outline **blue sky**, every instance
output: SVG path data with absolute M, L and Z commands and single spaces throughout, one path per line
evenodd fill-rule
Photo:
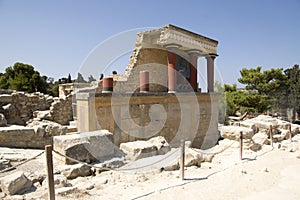
M 195 1 L 157 0 L 114 0 L 104 1 L 88 0 L 84 1 L 74 0 L 49 1 L 31 0 L 22 1 L 12 0 L 0 0 L 0 70 L 3 71 L 7 66 L 11 66 L 17 61 L 31 64 L 44 75 L 56 78 L 65 77 L 70 73 L 74 78 L 87 57 L 94 48 L 108 38 L 121 32 L 137 28 L 150 27 L 161 27 L 170 23 L 219 41 L 218 50 L 219 57 L 215 60 L 218 73 L 225 83 L 236 83 L 239 76 L 239 70 L 243 67 L 254 67 L 261 66 L 265 69 L 280 67 L 284 68 L 291 67 L 295 64 L 300 64 L 300 0 L 254 0 L 250 1 L 234 0 Z M 127 56 L 122 62 L 116 63 L 121 66 L 115 66 L 121 73 L 127 64 Z M 204 59 L 198 61 L 204 65 Z

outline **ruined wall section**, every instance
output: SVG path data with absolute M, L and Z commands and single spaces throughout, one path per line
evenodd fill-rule
M 54 98 L 51 96 L 40 93 L 34 93 L 16 92 L 12 92 L 7 94 L 0 94 L 0 111 L 5 117 L 7 124 L 20 125 L 25 125 L 33 119 L 38 120 L 44 120 L 44 119 L 56 122 L 63 125 L 67 125 L 71 121 L 73 120 L 72 99 L 72 94 L 62 98 Z M 42 110 L 43 112 L 38 113 Z
M 4 94 L 0 95 L 0 113 L 4 114 L 8 124 L 25 125 L 26 125 L 26 122 L 30 120 L 33 116 L 33 112 L 39 110 L 49 110 L 50 107 L 53 101 L 53 97 L 48 95 L 45 95 L 41 93 L 34 93 L 30 94 L 22 92 L 14 92 L 10 94 Z
M 55 98 L 54 101 L 51 105 L 50 110 L 50 114 L 52 118 L 52 121 L 64 125 L 68 125 L 71 120 L 72 122 L 73 118 L 72 99 L 72 94 L 70 94 L 63 98 Z
M 172 144 L 179 144 L 180 139 L 184 138 L 191 141 L 193 147 L 206 149 L 215 145 L 219 135 L 217 130 L 218 122 L 218 110 L 216 106 L 218 104 L 217 95 L 203 94 L 197 95 L 197 102 L 191 103 L 190 99 L 195 97 L 186 95 L 185 94 L 183 102 L 178 102 L 177 97 L 171 94 L 167 94 L 161 95 L 157 93 L 152 95 L 142 96 L 139 95 L 127 97 L 121 97 L 114 101 L 112 106 L 111 96 L 107 95 L 97 96 L 90 101 L 94 103 L 95 118 L 91 112 L 89 120 L 96 121 L 95 127 L 85 127 L 87 130 L 79 130 L 82 131 L 86 131 L 100 129 L 106 129 L 114 134 L 114 141 L 117 146 L 120 143 L 133 141 L 142 139 L 143 140 L 151 138 L 159 135 L 165 137 L 168 142 Z M 150 122 L 150 116 L 156 113 L 162 113 L 163 110 L 159 110 L 153 113 L 152 105 L 159 105 L 167 113 L 166 118 L 161 114 L 154 116 L 155 121 L 158 125 L 157 126 L 147 127 Z M 146 127 L 142 131 L 136 127 L 136 125 Z M 83 106 L 82 109 L 88 114 L 87 107 Z M 156 130 L 162 123 L 163 127 Z M 125 111 L 129 108 L 129 114 Z M 181 122 L 184 126 L 180 127 Z M 128 102 L 129 97 L 129 105 L 125 103 Z M 79 117 L 79 124 L 81 120 Z M 80 101 L 85 102 L 85 100 Z

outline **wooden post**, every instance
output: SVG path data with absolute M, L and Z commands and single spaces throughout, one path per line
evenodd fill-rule
M 48 187 L 48 199 L 51 200 L 55 200 L 55 194 L 54 183 L 53 166 L 52 149 L 52 145 L 47 145 L 45 146 L 46 158 L 47 169 Z
M 184 179 L 184 174 L 185 158 L 185 140 L 182 139 L 181 142 L 181 156 L 180 163 L 181 175 L 183 181 Z
M 243 133 L 241 130 L 240 135 L 240 160 L 242 160 L 243 156 L 242 158 L 243 144 Z
M 289 127 L 289 137 L 291 143 L 292 141 L 292 124 L 290 122 Z
M 270 125 L 270 137 L 271 145 L 273 148 L 273 132 L 272 125 Z

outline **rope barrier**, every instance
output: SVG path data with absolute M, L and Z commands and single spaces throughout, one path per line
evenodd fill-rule
M 42 152 L 33 157 L 26 160 L 14 166 L 1 170 L 0 173 L 2 173 L 15 169 L 20 166 L 30 161 L 35 159 L 43 154 L 45 151 L 42 151 Z
M 233 144 L 237 141 L 233 141 L 231 144 L 225 147 L 219 151 L 217 152 L 205 152 L 205 150 L 197 149 L 194 148 L 192 149 L 200 153 L 210 155 L 216 155 L 221 153 L 233 146 Z
M 130 171 L 135 170 L 146 167 L 151 166 L 151 165 L 156 164 L 160 162 L 166 158 L 162 158 L 162 159 L 150 164 L 142 166 L 143 167 L 133 167 L 126 169 L 109 168 L 104 167 L 100 167 L 90 164 L 87 163 L 82 161 L 77 160 L 68 156 L 64 155 L 57 151 L 53 149 L 52 151 L 60 156 L 64 157 L 74 162 L 82 164 L 88 166 L 92 168 L 99 169 L 105 171 L 116 171 L 120 172 L 125 171 Z M 175 151 L 170 154 L 169 156 L 171 156 L 177 153 L 180 149 L 179 149 Z
M 99 167 L 85 162 L 77 160 L 68 156 L 64 155 L 57 151 L 53 149 L 52 151 L 60 156 L 64 157 L 74 162 L 88 166 L 92 168 L 98 169 L 106 171 L 120 171 L 118 170 L 114 170 L 113 168 Z

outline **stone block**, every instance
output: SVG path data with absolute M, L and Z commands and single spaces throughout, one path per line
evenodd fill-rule
M 1 188 L 4 193 L 8 195 L 21 194 L 25 192 L 31 188 L 32 186 L 32 182 L 25 176 L 23 172 L 20 171 L 4 177 L 0 179 L 1 184 Z
M 1 95 L 0 96 L 0 103 L 11 103 L 12 101 L 12 96 L 8 94 L 3 94 Z
M 236 126 L 223 126 L 221 129 L 221 135 L 224 139 L 225 138 L 232 140 L 237 140 L 238 142 L 240 135 L 241 130 L 243 133 L 243 138 L 246 139 L 251 139 L 253 137 L 254 133 L 253 129 L 244 127 Z
M 200 167 L 201 165 L 201 163 L 203 159 L 202 154 L 196 150 L 191 148 L 187 148 L 185 151 L 185 166 L 187 167 L 192 166 L 196 166 Z
M 53 141 L 54 149 L 64 155 L 68 156 L 77 160 L 90 163 L 92 162 L 101 160 L 114 155 L 116 148 L 113 143 L 113 137 L 112 133 L 111 133 L 106 130 L 100 130 L 98 131 L 88 132 L 84 133 L 68 135 L 60 136 L 54 136 Z M 75 162 L 60 156 L 60 160 L 67 164 L 71 164 Z
M 130 160 L 136 160 L 157 155 L 162 155 L 170 151 L 170 147 L 166 140 L 161 136 L 159 136 L 150 139 L 146 141 L 140 141 L 142 140 L 132 142 L 122 143 L 120 145 L 120 149 L 124 151 L 127 155 L 126 158 Z
M 1 112 L 0 115 L 0 127 L 8 126 L 7 125 L 7 121 L 5 117 Z

